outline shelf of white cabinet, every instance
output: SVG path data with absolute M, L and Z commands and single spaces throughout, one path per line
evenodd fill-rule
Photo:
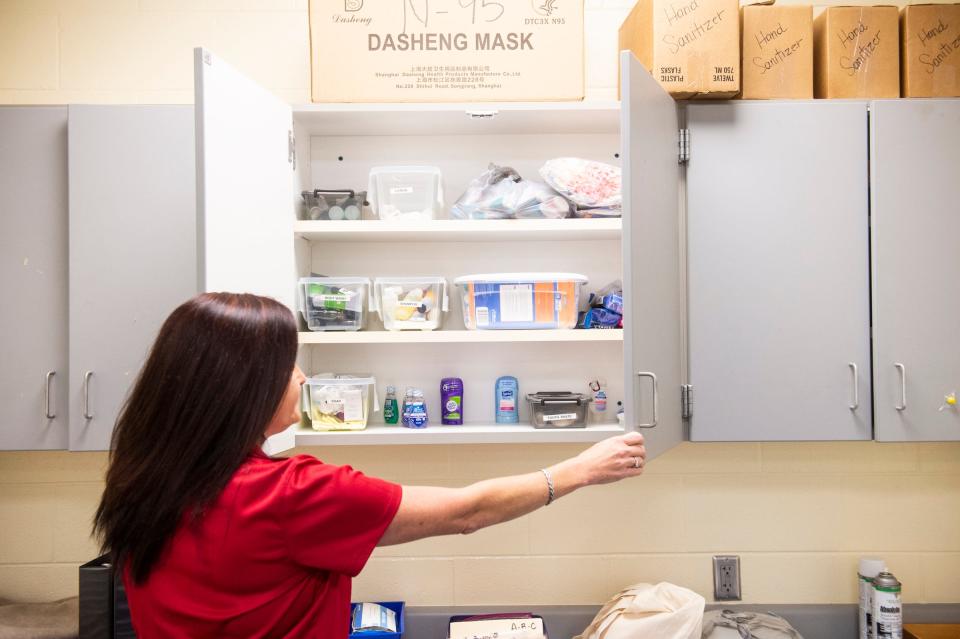
M 457 135 L 619 133 L 620 105 L 615 101 L 581 101 L 576 102 L 492 103 L 471 103 L 306 104 L 293 106 L 293 117 L 298 129 L 314 136 L 378 136 Z
M 384 242 L 401 240 L 407 242 L 463 242 L 620 240 L 623 221 L 619 218 L 569 218 L 563 219 L 484 220 L 458 220 L 400 221 L 384 220 L 331 221 L 295 221 L 294 226 L 294 235 L 316 242 Z
M 430 426 L 420 429 L 407 428 L 400 426 L 374 425 L 358 431 L 316 431 L 304 428 L 296 430 L 296 446 L 369 445 L 405 445 L 533 443 L 591 443 L 624 433 L 624 428 L 617 424 L 591 425 L 585 428 L 553 429 L 537 429 L 529 425 L 484 424 L 480 425 L 468 424 L 460 426 Z
M 358 331 L 354 332 L 322 331 L 315 332 L 307 331 L 299 333 L 299 343 L 307 345 L 384 344 L 466 343 L 566 342 L 623 342 L 623 331 L 619 329 L 591 330 L 558 330 L 451 330 L 429 331 Z

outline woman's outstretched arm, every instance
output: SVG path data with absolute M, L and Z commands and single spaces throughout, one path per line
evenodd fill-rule
M 584 486 L 614 482 L 643 473 L 645 457 L 642 434 L 629 433 L 599 442 L 575 457 L 565 460 L 542 471 L 481 481 L 463 488 L 448 488 L 417 486 L 404 486 L 402 499 L 398 512 L 379 543 L 383 546 L 404 543 L 427 537 L 454 534 L 465 534 L 527 514 L 546 504 L 549 498 L 549 482 L 553 485 L 553 498 L 557 499 Z

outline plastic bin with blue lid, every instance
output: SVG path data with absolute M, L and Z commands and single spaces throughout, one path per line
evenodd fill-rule
M 467 329 L 572 329 L 577 326 L 579 298 L 582 286 L 589 282 L 584 275 L 565 273 L 495 273 L 459 277 L 454 282 L 461 292 L 464 321 Z
M 396 624 L 396 632 L 390 632 L 382 630 L 358 630 L 362 617 L 364 622 L 368 622 L 370 613 L 374 612 L 368 608 L 364 616 L 364 603 L 351 603 L 351 628 L 350 639 L 400 639 L 405 631 L 405 602 L 400 602 L 375 602 L 375 604 L 393 612 Z M 384 612 L 384 617 L 390 614 Z M 385 617 L 382 622 L 386 623 Z

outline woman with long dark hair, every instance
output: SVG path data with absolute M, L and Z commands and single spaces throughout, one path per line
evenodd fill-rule
M 296 365 L 297 329 L 292 312 L 274 300 L 247 294 L 201 294 L 177 308 L 166 321 L 116 423 L 104 493 L 95 516 L 94 529 L 122 572 L 134 625 L 140 639 L 159 637 L 306 637 L 345 638 L 349 631 L 350 580 L 360 572 L 375 546 L 397 544 L 437 535 L 464 534 L 521 516 L 583 486 L 615 481 L 642 473 L 645 456 L 641 435 L 632 433 L 602 441 L 573 458 L 529 474 L 484 481 L 458 489 L 398 485 L 363 475 L 348 466 L 332 466 L 306 455 L 271 460 L 260 449 L 266 438 L 299 421 L 300 390 L 305 378 Z

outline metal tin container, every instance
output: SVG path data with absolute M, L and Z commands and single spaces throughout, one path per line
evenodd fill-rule
M 536 428 L 586 428 L 588 408 L 591 400 L 587 395 L 569 392 L 539 392 L 526 395 L 530 411 L 531 424 Z

